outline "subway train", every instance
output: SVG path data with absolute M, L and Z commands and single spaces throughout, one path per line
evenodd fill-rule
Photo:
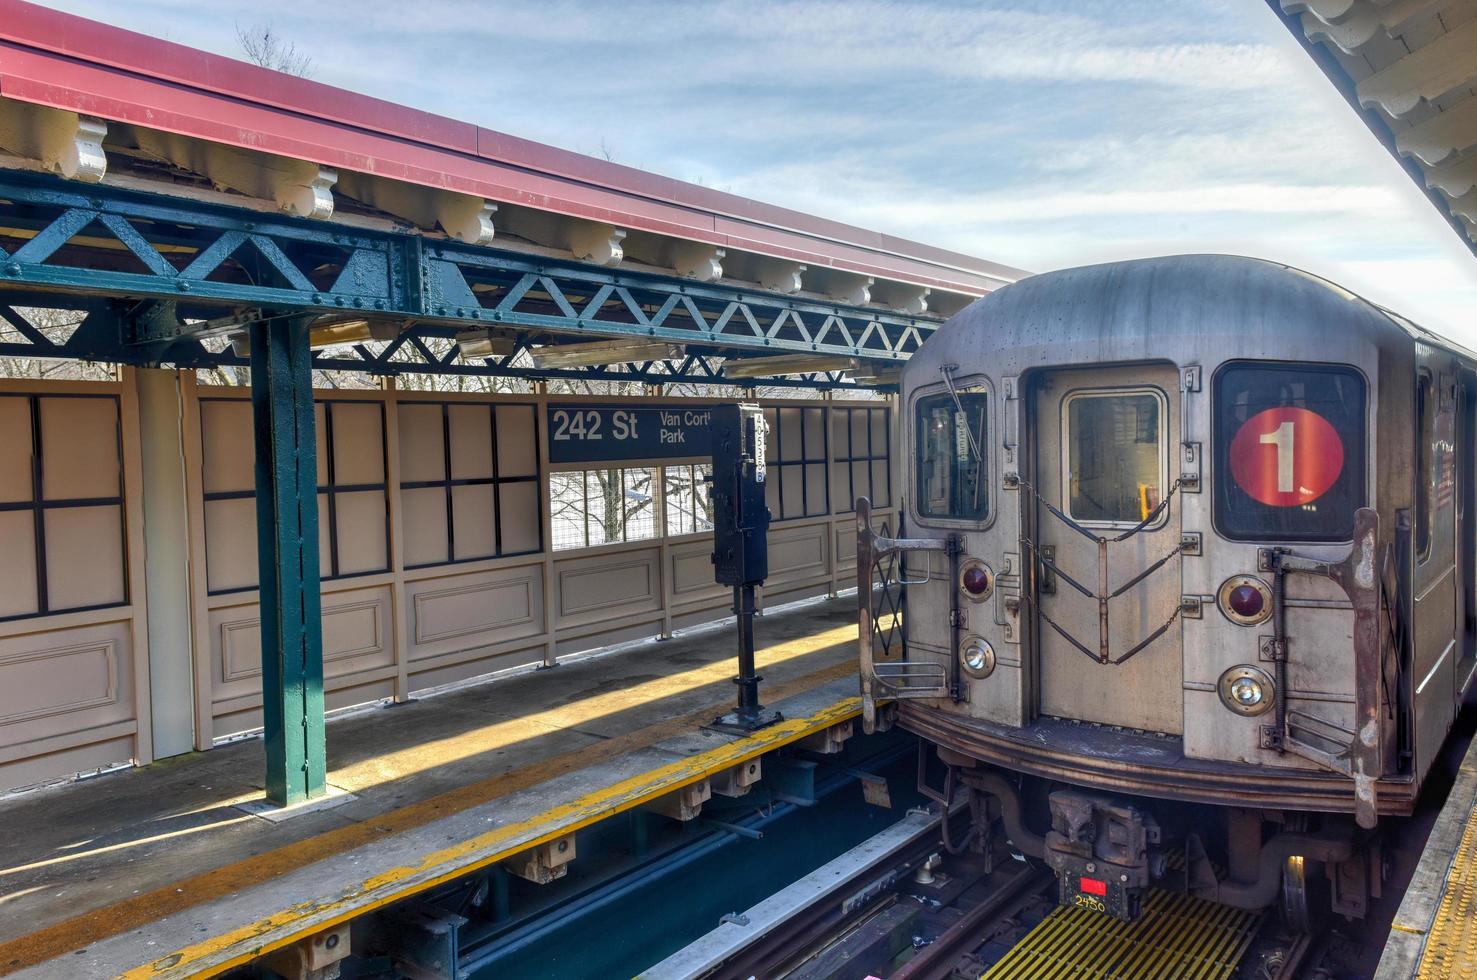
M 1381 835 L 1393 816 L 1408 815 L 1457 714 L 1477 666 L 1477 586 L 1473 451 L 1477 441 L 1477 355 L 1323 279 L 1274 262 L 1224 255 L 1186 255 L 1105 264 L 1036 275 L 989 294 L 943 324 L 902 369 L 898 407 L 906 500 L 896 529 L 875 528 L 867 501 L 857 501 L 861 681 L 865 729 L 899 725 L 937 748 L 920 766 L 920 784 L 941 801 L 968 802 L 969 824 L 945 844 L 979 849 L 996 835 L 1054 869 L 1063 902 L 1135 919 L 1147 888 L 1164 886 L 1244 909 L 1280 905 L 1295 922 L 1327 910 L 1359 919 L 1381 887 Z

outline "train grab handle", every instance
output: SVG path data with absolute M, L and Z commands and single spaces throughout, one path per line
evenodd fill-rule
M 873 531 L 870 499 L 861 497 L 856 500 L 858 641 L 863 730 L 870 735 L 877 728 L 877 704 L 880 699 L 894 699 L 950 696 L 953 687 L 947 670 L 940 663 L 907 661 L 905 653 L 900 660 L 879 664 L 875 662 L 874 643 L 880 637 L 885 651 L 890 652 L 892 639 L 900 630 L 903 611 L 899 602 L 892 598 L 891 588 L 910 584 L 902 572 L 896 580 L 889 581 L 891 573 L 884 567 L 880 602 L 889 606 L 891 621 L 884 631 L 874 606 L 873 572 L 887 559 L 893 558 L 892 568 L 903 569 L 902 557 L 907 553 L 937 551 L 953 554 L 960 546 L 956 535 L 939 538 L 891 538 L 878 535 Z M 919 584 L 929 579 L 926 573 L 924 578 L 910 583 Z

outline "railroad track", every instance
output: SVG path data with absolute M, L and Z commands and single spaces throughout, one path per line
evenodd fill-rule
M 641 975 L 644 980 L 782 978 L 789 980 L 847 980 L 868 977 L 890 980 L 1055 980 L 1059 978 L 1238 980 L 1287 980 L 1302 975 L 1317 950 L 1315 942 L 1282 929 L 1275 913 L 1250 913 L 1164 890 L 1149 893 L 1141 919 L 1129 924 L 1092 910 L 1056 906 L 1056 881 L 1045 867 L 1013 855 L 1002 845 L 987 853 L 948 854 L 942 846 L 937 813 L 914 811 L 892 828 L 747 911 L 730 917 L 716 930 Z

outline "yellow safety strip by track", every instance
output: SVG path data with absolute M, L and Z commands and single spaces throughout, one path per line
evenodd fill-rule
M 122 980 L 142 980 L 146 978 L 212 976 L 299 939 L 472 872 L 635 807 L 721 771 L 860 715 L 860 698 L 848 697 L 806 717 L 788 719 L 726 744 L 627 779 L 556 806 L 532 818 L 506 825 L 424 855 L 416 865 L 386 870 L 337 895 L 297 904 L 256 922 L 225 932 L 122 973 Z
M 1155 889 L 1146 895 L 1142 917 L 1129 924 L 1098 911 L 1058 906 L 980 980 L 1051 980 L 1055 978 L 1120 978 L 1124 980 L 1223 980 L 1230 977 L 1256 933 L 1262 916 L 1199 899 Z
M 1438 909 L 1427 938 L 1417 974 L 1417 978 L 1477 977 L 1477 812 L 1467 819 L 1456 854 L 1453 859 Z

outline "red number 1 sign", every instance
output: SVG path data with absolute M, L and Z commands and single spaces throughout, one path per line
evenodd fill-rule
M 1309 410 L 1292 407 L 1279 407 L 1262 411 L 1245 422 L 1233 437 L 1229 450 L 1230 465 L 1234 481 L 1254 499 L 1269 506 L 1298 506 L 1316 500 L 1331 488 L 1341 473 L 1344 461 L 1344 448 L 1338 432 L 1325 418 Z

